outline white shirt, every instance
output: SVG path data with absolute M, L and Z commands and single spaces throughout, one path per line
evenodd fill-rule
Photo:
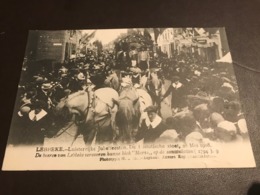
M 39 121 L 41 119 L 48 114 L 47 113 L 46 111 L 42 109 L 38 114 L 35 114 L 35 110 L 31 110 L 33 111 L 29 112 L 29 116 L 30 120 L 34 121 L 35 118 L 35 121 Z
M 175 83 L 172 84 L 172 86 L 176 89 L 180 88 L 182 85 L 182 83 L 178 82 L 177 84 Z
M 154 128 L 160 124 L 162 120 L 160 116 L 156 115 L 155 119 L 151 122 L 149 118 L 147 117 L 149 116 L 146 116 L 145 122 L 148 128 L 151 124 L 152 128 Z

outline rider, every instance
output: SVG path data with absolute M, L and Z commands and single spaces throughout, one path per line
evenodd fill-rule
M 86 78 L 85 77 L 83 73 L 78 73 L 76 76 L 75 74 L 73 78 L 72 76 L 72 78 L 69 84 L 68 83 L 68 88 L 70 89 L 72 93 L 75 92 L 82 90 L 83 90 L 83 86 L 85 83 Z
M 149 63 L 150 57 L 149 52 L 148 52 L 146 47 L 144 45 L 143 47 L 142 45 L 141 50 L 138 54 L 138 65 L 140 69 L 144 71 L 148 69 L 149 67 Z
M 132 74 L 131 78 L 133 86 L 137 88 L 141 87 L 140 86 L 141 76 L 141 72 L 142 72 L 140 68 L 136 67 L 132 67 L 131 66 L 130 71 Z

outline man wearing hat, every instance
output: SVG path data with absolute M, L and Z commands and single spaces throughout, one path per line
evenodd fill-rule
M 171 94 L 172 95 L 171 102 L 171 107 L 174 113 L 181 111 L 184 107 L 188 106 L 187 105 L 186 100 L 185 94 L 186 96 L 185 89 L 184 85 L 180 82 L 180 78 L 177 76 L 173 76 L 172 78 L 172 82 L 170 86 L 162 98 L 161 101 L 165 98 Z
M 30 106 L 32 105 L 28 104 L 25 104 L 20 107 L 18 112 L 13 116 L 13 122 L 12 127 L 10 133 L 9 140 L 10 140 L 9 142 L 14 145 L 14 146 L 23 144 L 26 138 L 24 135 L 26 131 L 29 122 L 28 114 L 31 110 Z
M 123 41 L 122 40 L 120 50 L 117 52 L 116 63 L 114 68 L 118 70 L 126 70 L 131 67 L 132 63 L 131 59 L 129 55 L 129 44 L 127 42 Z
M 46 103 L 47 108 L 50 109 L 52 104 L 52 102 L 50 98 L 50 91 L 52 88 L 52 84 L 50 83 L 43 83 L 40 88 L 38 88 L 37 94 L 35 98 L 36 99 L 40 100 Z
M 224 143 L 237 141 L 241 141 L 241 136 L 240 138 L 237 134 L 237 129 L 234 123 L 227 121 L 223 121 L 219 123 L 218 123 L 217 127 L 214 130 L 214 132 L 218 142 L 224 142 Z
M 51 124 L 52 123 L 50 114 L 43 108 L 47 107 L 45 106 L 45 102 L 38 100 L 37 100 L 33 103 L 31 111 L 28 114 L 29 122 L 27 126 L 27 128 L 23 136 L 24 136 L 24 144 L 27 145 L 43 145 L 44 141 L 44 138 L 47 131 Z
M 142 46 L 141 49 L 141 50 L 138 54 L 138 65 L 141 70 L 146 71 L 144 70 L 148 69 L 149 61 L 150 57 L 149 52 L 148 52 L 146 47 Z
M 79 73 L 73 77 L 69 83 L 68 87 L 71 91 L 72 93 L 75 92 L 82 90 L 83 90 L 83 85 L 85 84 L 86 80 L 86 79 L 83 73 L 79 72 L 81 73 Z
M 135 46 L 131 46 L 130 50 L 131 48 L 131 51 L 129 53 L 130 59 L 131 57 L 131 64 L 132 62 L 131 66 L 133 67 L 136 67 L 138 58 L 137 50 L 136 50 Z
M 147 112 L 147 117 L 144 119 L 143 120 L 141 124 L 141 127 L 138 132 L 136 136 L 136 141 L 142 140 L 143 138 L 144 144 L 148 143 L 152 143 L 155 142 L 156 139 L 160 137 L 160 136 L 167 128 L 167 127 L 162 120 L 162 119 L 157 113 L 158 108 L 155 106 L 149 106 L 143 111 L 146 112 Z
M 92 83 L 95 85 L 94 90 L 98 90 L 97 89 L 105 87 L 105 81 L 106 77 L 103 72 L 97 72 L 96 74 L 92 74 L 89 79 L 91 82 Z

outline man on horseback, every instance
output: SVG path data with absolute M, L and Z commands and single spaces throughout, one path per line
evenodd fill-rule
M 128 46 L 129 48 L 128 43 L 124 42 L 122 42 L 121 45 L 120 49 L 117 53 L 117 55 L 115 69 L 120 70 L 126 70 L 130 68 L 132 63 L 131 60 L 130 55 L 129 57 Z
M 140 69 L 144 71 L 148 69 L 149 67 L 149 61 L 150 57 L 149 52 L 148 52 L 146 47 L 144 45 L 143 47 L 142 45 L 141 50 L 138 54 L 138 65 Z

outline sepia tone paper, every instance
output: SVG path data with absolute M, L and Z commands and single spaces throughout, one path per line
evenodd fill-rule
M 252 150 L 247 126 L 240 101 L 238 88 L 233 68 L 232 59 L 224 28 L 136 28 L 128 29 L 65 30 L 55 31 L 30 31 L 27 44 L 17 96 L 2 170 L 109 170 L 132 169 L 225 168 L 256 167 Z

